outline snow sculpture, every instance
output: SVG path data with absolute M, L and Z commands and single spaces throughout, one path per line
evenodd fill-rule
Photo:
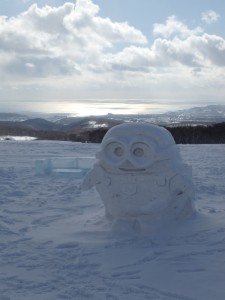
M 113 220 L 134 220 L 140 223 L 153 220 L 161 220 L 182 219 L 191 215 L 193 211 L 192 204 L 192 200 L 194 196 L 194 190 L 192 182 L 192 172 L 190 167 L 182 162 L 178 148 L 171 134 L 164 128 L 146 123 L 128 123 L 112 127 L 106 134 L 102 142 L 100 151 L 96 154 L 97 160 L 91 171 L 86 175 L 82 186 L 83 190 L 87 190 L 95 186 L 104 204 L 107 217 Z

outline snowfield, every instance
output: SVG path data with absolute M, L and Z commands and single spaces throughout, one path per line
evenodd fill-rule
M 104 217 L 104 207 L 95 189 L 83 193 L 80 189 L 82 178 L 77 178 L 74 174 L 42 175 L 35 173 L 35 161 L 42 159 L 56 159 L 70 157 L 93 157 L 100 146 L 96 144 L 84 144 L 68 142 L 32 141 L 0 141 L 0 300 L 80 300 L 84 299 L 107 300 L 225 300 L 225 145 L 184 145 L 180 146 L 182 156 L 185 162 L 192 165 L 196 193 L 195 206 L 197 211 L 191 219 L 165 227 L 152 229 L 148 235 L 139 235 L 134 232 L 112 230 Z

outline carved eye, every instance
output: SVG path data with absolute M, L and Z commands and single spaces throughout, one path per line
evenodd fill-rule
M 105 158 L 107 161 L 109 163 L 113 165 L 118 165 L 122 163 L 124 161 L 125 157 L 125 147 L 122 143 L 116 142 L 111 142 L 107 144 L 106 143 L 104 150 Z
M 124 149 L 121 147 L 119 146 L 114 149 L 114 154 L 119 157 L 123 156 L 124 152 Z
M 136 142 L 138 143 L 134 143 L 131 148 L 131 159 L 133 164 L 138 167 L 144 167 L 150 165 L 153 159 L 153 152 L 150 146 L 147 144 L 143 142 Z
M 143 157 L 144 155 L 144 150 L 141 148 L 138 147 L 133 150 L 133 155 L 137 157 Z

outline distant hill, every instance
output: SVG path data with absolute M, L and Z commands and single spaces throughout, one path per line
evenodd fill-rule
M 23 114 L 0 113 L 0 135 L 3 136 L 7 135 L 30 136 L 42 139 L 69 140 L 87 142 L 100 142 L 109 128 L 125 122 L 148 122 L 160 125 L 165 127 L 171 132 L 178 143 L 225 143 L 225 105 L 212 105 L 204 107 L 197 107 L 185 110 L 181 110 L 176 112 L 169 112 L 164 114 L 152 115 L 148 114 L 144 115 L 119 115 L 109 114 L 105 116 L 73 117 L 64 114 L 55 116 L 51 115 L 52 121 L 44 118 L 29 118 Z
M 28 118 L 31 118 L 26 115 L 19 114 L 13 113 L 0 113 L 0 121 L 13 121 L 11 122 L 15 121 L 13 122 L 18 121 L 24 121 L 30 119 Z
M 166 114 L 163 115 L 165 116 L 169 116 L 169 120 L 171 120 L 167 123 L 171 123 L 184 124 L 184 123 L 192 125 L 193 124 L 200 124 L 217 123 L 224 122 L 225 120 L 225 105 L 208 105 L 210 106 L 200 107 L 195 107 L 190 109 L 180 110 L 176 111 L 178 112 L 170 112 Z
M 20 125 L 33 130 L 40 130 L 55 131 L 62 130 L 63 126 L 59 124 L 51 122 L 41 118 L 37 118 L 35 119 L 31 119 L 21 122 Z
M 110 128 L 124 122 L 123 120 L 111 119 L 104 117 L 88 117 L 84 118 L 78 120 L 80 121 L 74 121 L 67 125 L 64 125 L 64 131 L 68 133 L 75 133 L 79 134 L 85 131 L 89 131 L 98 129 L 103 128 L 109 129 Z

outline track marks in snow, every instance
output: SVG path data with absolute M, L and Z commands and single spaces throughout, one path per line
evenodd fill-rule
M 106 299 L 110 299 L 121 300 L 119 299 L 128 300 L 134 300 L 138 299 L 145 300 L 197 300 L 197 299 L 174 293 L 169 293 L 159 289 L 151 288 L 149 285 L 147 286 L 140 283 L 133 283 L 133 282 L 126 284 L 121 284 L 118 279 L 118 281 L 116 282 L 109 279 L 104 279 L 104 285 L 111 291 L 106 293 Z

